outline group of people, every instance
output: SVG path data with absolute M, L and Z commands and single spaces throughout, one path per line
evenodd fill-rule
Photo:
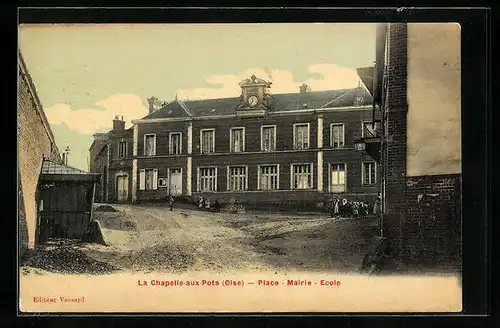
M 208 211 L 212 210 L 216 212 L 219 212 L 220 210 L 220 205 L 217 199 L 215 201 L 212 207 L 210 201 L 208 198 L 203 197 L 199 197 L 197 202 L 197 206 L 198 210 L 208 210 Z
M 371 206 L 366 203 L 362 201 L 349 201 L 346 199 L 334 199 L 331 201 L 330 210 L 331 218 L 340 217 L 346 218 L 350 217 L 359 218 L 364 217 L 370 214 L 376 215 L 378 212 L 378 208 L 380 204 L 380 195 L 378 195 L 375 201 L 373 206 Z

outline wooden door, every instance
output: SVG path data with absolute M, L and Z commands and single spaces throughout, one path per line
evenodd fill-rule
M 171 196 L 178 196 L 182 195 L 182 174 L 181 169 L 170 169 L 169 182 L 169 192 Z
M 128 176 L 124 175 L 125 176 L 118 176 L 117 179 L 117 200 L 120 201 L 126 201 L 128 198 Z

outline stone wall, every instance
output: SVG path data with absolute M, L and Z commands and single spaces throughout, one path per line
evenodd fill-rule
M 35 91 L 35 89 L 22 58 L 20 58 L 19 66 L 18 85 L 18 149 L 19 191 L 19 213 L 18 217 L 20 229 L 20 250 L 23 251 L 27 248 L 31 248 L 35 246 L 36 226 L 36 190 L 44 156 L 54 160 L 60 160 L 59 150 L 56 145 L 49 125 Z

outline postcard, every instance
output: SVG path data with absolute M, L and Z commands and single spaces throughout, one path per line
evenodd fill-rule
M 251 24 L 23 24 L 19 25 L 18 96 L 18 196 L 19 311 L 27 315 L 35 313 L 126 313 L 409 312 L 460 312 L 462 308 L 462 173 L 460 24 L 453 23 L 273 23 Z

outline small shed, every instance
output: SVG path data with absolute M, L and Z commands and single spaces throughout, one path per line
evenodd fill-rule
M 92 215 L 95 187 L 100 178 L 99 174 L 91 173 L 62 164 L 44 158 L 37 190 L 37 244 L 42 243 L 51 238 L 57 238 L 80 239 L 87 234 Z

